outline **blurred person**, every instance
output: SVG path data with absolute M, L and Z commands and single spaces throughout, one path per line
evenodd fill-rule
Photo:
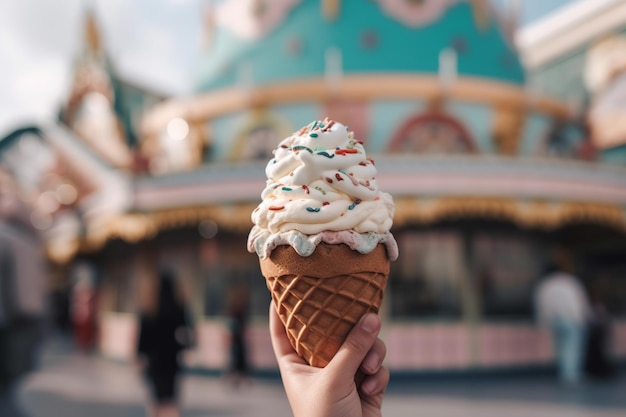
M 540 325 L 550 330 L 553 341 L 559 377 L 562 382 L 569 384 L 575 384 L 581 381 L 583 374 L 583 368 L 587 335 L 587 328 L 591 312 L 588 297 L 583 286 L 577 277 L 568 272 L 564 259 L 550 264 L 536 289 L 535 300 L 536 317 Z
M 181 352 L 192 345 L 194 337 L 191 324 L 176 281 L 176 276 L 170 271 L 162 271 L 158 277 L 157 296 L 155 302 L 141 313 L 139 334 L 137 350 L 139 366 L 144 373 L 150 388 L 152 403 L 149 408 L 149 414 L 154 417 L 180 417 L 179 404 L 179 387 L 181 368 Z
M 84 353 L 91 352 L 95 346 L 97 331 L 97 300 L 98 295 L 95 286 L 94 280 L 89 268 L 86 264 L 79 264 L 74 271 L 75 275 L 75 283 L 71 291 L 71 298 L 70 311 L 74 335 L 75 343 L 79 350 Z
M 368 313 L 356 324 L 346 340 L 330 363 L 324 368 L 311 367 L 298 355 L 289 342 L 285 329 L 278 316 L 273 303 L 270 304 L 270 331 L 273 349 L 277 359 L 283 383 L 294 417 L 380 417 L 383 398 L 389 379 L 389 372 L 382 364 L 387 351 L 384 343 L 377 337 L 381 327 L 381 320 L 376 314 Z M 354 381 L 358 369 L 366 376 L 359 384 Z
M 247 340 L 248 302 L 248 291 L 243 287 L 238 287 L 231 292 L 228 303 L 229 323 L 229 345 L 230 359 L 227 374 L 227 378 L 235 388 L 239 387 L 242 383 L 247 381 L 250 371 L 249 366 Z
M 20 198 L 18 188 L 8 174 L 0 169 L 0 417 L 17 417 L 25 415 L 18 403 L 16 393 L 20 382 L 36 365 L 39 347 L 43 338 L 43 321 L 45 309 L 46 267 L 42 245 L 39 234 L 30 221 L 30 207 Z
M 608 311 L 596 291 L 590 291 L 591 311 L 591 316 L 589 324 L 584 368 L 587 375 L 593 378 L 604 379 L 610 379 L 616 375 L 616 368 L 611 357 L 609 350 L 611 335 L 611 319 Z
M 52 322 L 55 329 L 62 335 L 69 334 L 70 330 L 70 322 L 71 324 L 70 316 L 69 289 L 65 288 L 55 288 L 51 290 L 50 299 L 52 318 Z

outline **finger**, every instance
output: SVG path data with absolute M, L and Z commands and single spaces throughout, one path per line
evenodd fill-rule
M 386 355 L 386 347 L 384 343 L 381 339 L 377 338 L 373 346 L 367 354 L 364 359 L 360 367 L 364 374 L 368 375 L 372 375 L 376 373 L 380 368 Z
M 301 359 L 294 350 L 290 343 L 284 326 L 281 322 L 273 302 L 272 302 L 269 309 L 270 333 L 272 345 L 274 352 L 278 362 L 288 360 L 293 362 L 304 363 L 304 360 Z
M 389 370 L 385 367 L 381 367 L 376 373 L 372 375 L 368 375 L 363 381 L 360 387 L 360 391 L 364 394 L 369 396 L 373 396 L 382 393 L 386 390 L 390 377 Z
M 352 379 L 356 373 L 365 357 L 372 347 L 377 339 L 378 332 L 380 331 L 381 323 L 380 319 L 376 314 L 368 313 L 356 324 L 335 356 L 327 366 L 329 370 L 335 369 L 338 371 L 344 370 L 348 378 Z

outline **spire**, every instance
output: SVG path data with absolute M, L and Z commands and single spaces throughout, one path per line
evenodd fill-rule
M 458 76 L 457 52 L 452 48 L 447 48 L 440 51 L 439 56 L 439 80 L 445 95 L 453 88 Z
M 481 30 L 486 30 L 489 25 L 490 15 L 491 11 L 489 3 L 487 0 L 471 0 L 472 10 L 473 8 L 474 19 L 477 27 Z
M 85 48 L 87 53 L 93 56 L 99 56 L 102 51 L 102 43 L 99 28 L 95 18 L 93 10 L 88 10 L 86 15 L 85 22 L 85 28 L 84 32 L 85 40 Z
M 328 20 L 336 20 L 339 14 L 340 4 L 340 0 L 322 0 L 322 12 L 324 17 Z
M 342 51 L 336 47 L 331 47 L 326 50 L 325 57 L 325 77 L 327 86 L 331 92 L 336 92 L 340 88 L 343 76 Z

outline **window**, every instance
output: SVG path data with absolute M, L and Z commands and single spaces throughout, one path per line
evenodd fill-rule
M 398 236 L 398 242 L 401 255 L 397 262 L 392 263 L 392 271 L 390 276 L 389 287 L 391 294 L 391 313 L 394 318 L 401 318 L 433 316 L 460 316 L 460 280 L 464 273 L 463 258 L 463 245 L 459 234 L 451 231 L 436 231 L 422 232 L 410 231 Z
M 543 260 L 539 245 L 527 237 L 520 235 L 508 235 L 480 233 L 473 236 L 473 252 L 477 290 L 482 299 L 483 311 L 486 318 L 499 317 L 532 317 L 532 294 L 536 280 L 540 277 Z

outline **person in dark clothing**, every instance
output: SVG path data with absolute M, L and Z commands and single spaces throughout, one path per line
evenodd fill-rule
M 179 357 L 181 351 L 191 346 L 193 335 L 185 307 L 176 291 L 175 275 L 168 271 L 160 273 L 157 303 L 154 308 L 141 314 L 140 321 L 140 330 L 137 349 L 144 373 L 150 387 L 154 404 L 152 408 L 154 417 L 176 417 L 180 415 L 178 408 L 180 366 Z
M 230 320 L 229 324 L 230 336 L 230 362 L 227 376 L 234 387 L 238 387 L 247 380 L 249 373 L 249 365 L 248 361 L 246 337 L 248 316 L 248 296 L 246 288 L 238 288 L 232 291 L 229 302 L 229 316 Z
M 616 368 L 611 357 L 610 351 L 611 331 L 611 323 L 608 311 L 595 292 L 592 291 L 591 298 L 591 308 L 592 312 L 590 321 L 588 327 L 588 336 L 587 340 L 585 361 L 584 365 L 586 374 L 590 377 L 596 379 L 609 379 L 616 376 Z
M 46 281 L 48 275 L 41 236 L 30 221 L 31 208 L 22 197 L 17 185 L 10 175 L 0 168 L 0 417 L 22 417 L 26 415 L 21 405 L 17 393 L 24 378 L 37 368 L 39 357 L 39 351 L 44 338 L 46 306 Z

